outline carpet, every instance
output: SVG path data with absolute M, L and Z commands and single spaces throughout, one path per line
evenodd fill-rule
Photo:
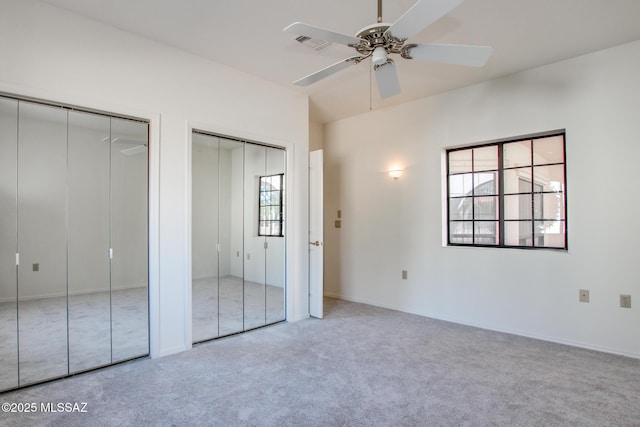
M 371 306 L 326 298 L 325 318 L 278 324 L 194 346 L 193 350 L 158 359 L 141 359 L 57 381 L 0 395 L 0 402 L 49 403 L 51 408 L 60 403 L 86 403 L 85 412 L 27 413 L 2 413 L 0 425 L 11 426 L 304 426 L 640 426 L 640 360 L 465 326 Z

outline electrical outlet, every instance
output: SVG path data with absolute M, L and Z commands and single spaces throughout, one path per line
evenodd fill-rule
M 579 301 L 582 302 L 588 303 L 589 301 L 589 290 L 584 289 L 580 289 L 579 292 Z
M 620 294 L 620 307 L 623 308 L 631 308 L 631 295 L 625 294 Z
M 408 274 L 407 270 L 402 270 L 402 278 L 403 280 L 407 280 Z

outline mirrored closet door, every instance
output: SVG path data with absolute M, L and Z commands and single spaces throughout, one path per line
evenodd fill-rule
M 116 118 L 111 118 L 111 222 L 111 311 L 112 363 L 149 354 L 148 266 L 148 123 Z
M 110 247 L 110 139 L 110 117 L 78 112 L 69 112 L 68 152 L 69 198 L 68 215 L 69 219 L 68 242 L 68 303 L 69 371 L 75 372 L 109 364 L 111 360 L 111 332 L 110 261 L 108 251 Z
M 219 179 L 218 212 L 213 216 L 217 218 L 218 226 L 218 253 L 220 264 L 220 268 L 218 272 L 218 321 L 219 327 L 217 336 L 222 336 L 243 331 L 243 265 L 242 261 L 244 252 L 243 241 L 243 212 L 244 208 L 243 199 L 244 143 L 230 139 L 218 138 L 220 144 L 218 173 Z M 208 138 L 216 138 L 209 136 L 204 136 Z
M 228 138 L 194 132 L 192 152 L 192 340 L 198 342 L 247 330 L 285 320 L 285 237 L 284 204 L 285 150 Z
M 18 138 L 17 235 L 19 260 L 18 269 L 18 321 L 20 385 L 32 383 L 45 379 L 65 376 L 68 372 L 67 333 L 67 249 L 66 226 L 67 120 L 67 110 L 43 105 L 19 102 Z
M 147 167 L 148 123 L 26 101 L 0 97 L 0 361 L 0 391 L 75 373 L 148 354 Z
M 18 386 L 17 283 L 16 255 L 17 251 L 17 152 L 18 110 L 16 101 L 0 98 L 0 362 L 0 391 Z
M 220 142 L 218 138 L 210 138 L 195 133 L 193 137 L 192 166 L 192 179 L 194 183 L 192 191 L 192 262 L 193 266 L 192 273 L 193 277 L 192 294 L 192 338 L 196 341 L 200 341 L 218 336 L 219 290 L 219 259 L 220 255 L 218 251 L 219 233 L 219 220 L 220 162 L 219 158 Z
M 260 208 L 261 218 L 259 225 L 260 236 L 264 236 L 266 244 L 265 259 L 265 318 L 267 325 L 284 319 L 285 307 L 285 243 L 284 239 L 285 191 L 285 169 L 286 159 L 284 150 L 272 148 L 266 148 L 265 176 L 261 177 L 260 184 L 261 195 L 260 200 L 262 204 Z
M 260 199 L 264 196 L 264 188 L 260 187 L 262 181 L 261 177 L 265 176 L 266 152 L 266 147 L 257 145 L 247 144 L 245 150 L 244 197 L 244 204 L 246 208 L 244 218 L 244 247 L 245 251 L 244 262 L 244 323 L 245 329 L 252 329 L 266 324 L 266 285 L 265 281 L 266 263 L 266 238 L 260 233 L 259 222 L 263 207 Z

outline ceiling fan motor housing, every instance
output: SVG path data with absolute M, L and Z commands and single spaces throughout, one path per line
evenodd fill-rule
M 387 23 L 376 23 L 362 28 L 355 36 L 363 40 L 363 42 L 353 46 L 361 55 L 371 55 L 377 47 L 383 47 L 387 54 L 393 53 L 398 54 L 402 54 L 402 47 L 406 39 L 397 39 L 387 32 L 391 24 Z

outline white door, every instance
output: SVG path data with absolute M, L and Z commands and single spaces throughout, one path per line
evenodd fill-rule
M 323 318 L 323 208 L 323 150 L 318 150 L 310 152 L 309 191 L 309 288 L 309 305 L 310 315 L 317 318 Z

